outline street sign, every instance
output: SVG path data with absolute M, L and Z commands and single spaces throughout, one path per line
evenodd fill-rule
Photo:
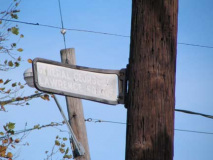
M 63 95 L 77 98 L 90 100 L 113 105 L 118 104 L 124 104 L 124 95 L 126 86 L 125 73 L 125 69 L 119 70 L 109 70 L 97 69 L 66 64 L 54 61 L 39 58 L 33 59 L 33 71 L 34 83 L 36 88 L 41 91 Z

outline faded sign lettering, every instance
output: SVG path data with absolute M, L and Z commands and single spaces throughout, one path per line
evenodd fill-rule
M 117 101 L 118 93 L 118 76 L 115 74 L 108 74 L 98 73 L 81 70 L 63 67 L 64 66 L 58 66 L 50 64 L 43 63 L 41 62 L 37 62 L 37 69 L 38 83 L 41 87 L 48 88 L 60 91 L 67 92 L 71 92 L 71 93 L 95 98 L 99 98 L 111 101 Z

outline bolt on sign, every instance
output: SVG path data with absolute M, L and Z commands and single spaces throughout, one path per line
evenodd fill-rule
M 59 62 L 38 58 L 34 59 L 32 64 L 33 66 L 34 84 L 37 89 L 45 92 L 52 93 L 84 99 L 90 100 L 113 105 L 118 104 L 124 104 L 124 94 L 126 86 L 125 73 L 125 69 L 119 70 L 109 70 L 97 69 L 79 66 L 67 64 L 64 64 Z

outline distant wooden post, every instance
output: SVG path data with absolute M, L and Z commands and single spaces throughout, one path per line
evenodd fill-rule
M 70 97 L 66 97 L 67 107 L 69 119 L 69 122 L 74 132 L 77 139 L 83 146 L 85 150 L 85 155 L 80 157 L 76 158 L 76 160 L 90 160 L 89 146 L 88 145 L 87 135 L 84 116 L 82 104 L 82 101 L 79 99 Z M 61 55 L 61 61 L 64 63 L 75 65 L 76 65 L 75 52 L 74 48 L 69 48 L 71 49 L 64 49 L 60 51 Z

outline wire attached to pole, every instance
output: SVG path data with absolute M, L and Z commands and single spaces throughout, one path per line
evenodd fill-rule
M 66 39 L 65 35 L 66 33 L 66 29 L 64 27 L 63 18 L 62 13 L 60 0 L 58 0 L 59 8 L 61 22 L 61 26 L 62 30 L 61 28 L 61 33 L 63 36 L 63 38 L 65 50 L 66 52 Z M 66 53 L 66 59 L 65 63 L 68 64 L 68 58 Z
M 62 28 L 61 31 L 62 34 L 64 39 L 64 44 L 66 50 L 66 36 L 65 38 L 66 30 L 64 28 L 63 18 L 62 13 L 60 0 L 58 0 L 59 8 L 60 15 L 61 23 Z
M 203 117 L 213 119 L 213 115 L 209 115 L 201 113 L 191 111 L 179 109 L 175 109 L 176 112 L 180 112 L 188 114 L 196 115 L 203 116 Z

